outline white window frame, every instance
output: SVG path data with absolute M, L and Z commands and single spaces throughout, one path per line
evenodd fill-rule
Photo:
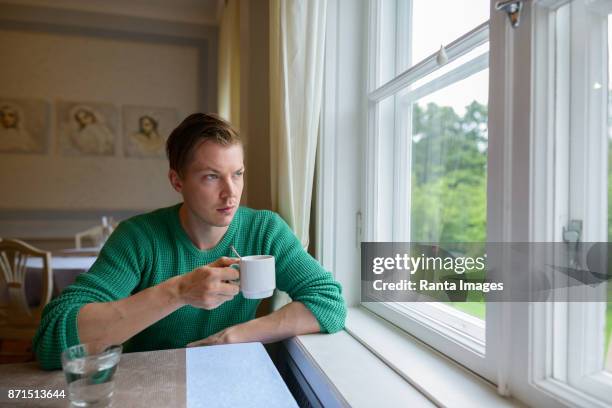
M 545 0 L 525 3 L 521 21 L 522 29 L 515 31 L 497 24 L 492 35 L 491 91 L 500 96 L 489 103 L 490 134 L 499 133 L 503 138 L 489 138 L 490 159 L 501 164 L 491 168 L 488 194 L 500 196 L 498 202 L 490 202 L 489 215 L 505 221 L 488 232 L 489 239 L 501 242 L 558 242 L 562 240 L 562 229 L 571 217 L 570 206 L 571 189 L 567 179 L 575 170 L 569 171 L 570 151 L 577 147 L 569 144 L 568 114 L 570 94 L 568 89 L 557 88 L 558 83 L 568 80 L 569 76 L 555 61 L 555 27 L 551 12 L 568 1 Z M 608 393 L 582 387 L 570 377 L 585 379 L 586 366 L 579 367 L 586 359 L 570 361 L 577 346 L 571 336 L 579 338 L 586 331 L 595 329 L 576 325 L 580 320 L 587 325 L 595 314 L 584 320 L 584 313 L 592 303 L 507 303 L 498 305 L 502 314 L 499 337 L 502 341 L 498 385 L 500 392 L 507 392 L 534 406 L 554 406 L 558 405 L 600 407 L 609 406 Z M 600 180 L 593 183 L 595 198 L 587 196 L 600 207 L 588 210 L 593 219 L 585 221 L 585 227 L 601 221 L 606 202 Z M 587 64 L 588 58 L 572 57 L 573 64 Z M 572 123 L 592 123 L 582 118 L 575 118 L 572 111 Z M 606 241 L 587 234 L 583 241 Z M 585 108 L 584 101 L 574 100 L 574 106 Z M 580 165 L 595 165 L 591 159 L 581 161 Z M 528 162 L 529 166 L 512 166 L 513 161 L 520 163 Z M 596 166 L 603 178 L 600 161 Z M 608 151 L 599 146 L 599 153 Z M 593 151 L 592 146 L 581 150 Z M 515 180 L 529 180 L 528 184 Z M 492 20 L 503 17 L 492 15 Z M 562 103 L 554 105 L 555 98 Z M 513 203 L 505 207 L 504 202 Z
M 583 119 L 572 121 L 579 129 L 572 129 L 574 135 L 587 135 L 586 140 L 574 136 L 571 141 L 571 164 L 577 164 L 572 167 L 570 182 L 570 219 L 584 219 L 583 240 L 587 242 L 607 242 L 607 223 L 608 211 L 607 207 L 608 145 L 607 117 L 608 97 L 608 48 L 603 46 L 608 38 L 608 14 L 612 12 L 612 1 L 590 0 L 589 12 L 579 2 L 572 9 L 572 27 L 588 27 L 587 31 L 576 29 L 572 34 L 573 41 L 580 44 L 574 48 L 580 55 L 572 57 L 572 78 L 582 78 L 581 82 L 572 79 L 572 117 Z M 567 381 L 573 386 L 612 404 L 612 373 L 600 370 L 603 365 L 606 304 L 591 302 L 577 302 L 569 304 L 568 349 L 580 351 L 568 353 Z M 600 86 L 598 91 L 587 93 L 596 81 Z M 598 287 L 602 295 L 606 295 L 606 283 Z
M 554 177 L 568 168 L 560 163 L 566 159 L 553 146 L 569 134 L 558 131 L 556 121 L 560 116 L 548 103 L 558 91 L 555 87 L 551 25 L 547 11 L 564 2 L 552 0 L 525 1 L 519 29 L 511 29 L 506 13 L 491 11 L 490 38 L 490 73 L 489 100 L 489 162 L 497 163 L 488 172 L 488 207 L 487 238 L 493 242 L 533 242 L 560 241 L 561 230 L 569 216 L 569 201 L 555 198 L 569 193 L 569 185 Z M 368 59 L 364 49 L 353 45 L 369 42 L 363 28 L 368 24 L 364 11 L 352 11 L 367 4 L 367 0 L 356 0 L 344 9 L 352 15 L 340 17 L 339 0 L 329 0 L 326 49 L 326 80 L 322 119 L 320 153 L 317 171 L 317 255 L 343 285 L 343 293 L 350 307 L 359 305 L 359 242 L 363 235 L 363 229 L 372 228 L 372 219 L 361 219 L 362 210 L 372 203 L 373 194 L 365 191 L 365 186 L 372 183 L 372 170 L 365 158 L 376 146 L 364 133 L 377 124 L 368 117 L 365 63 Z M 487 305 L 487 337 L 486 354 L 495 356 L 493 381 L 501 395 L 512 395 L 529 405 L 538 407 L 579 406 L 603 407 L 609 404 L 566 382 L 555 379 L 568 369 L 553 371 L 565 357 L 549 353 L 553 339 L 563 336 L 563 324 L 551 327 L 546 321 L 564 322 L 553 317 L 564 311 L 563 304 L 555 303 L 561 310 L 555 310 L 544 303 L 492 303 Z M 453 346 L 434 340 L 442 337 L 418 324 L 410 333 L 420 328 L 428 333 L 419 337 L 443 353 L 452 356 Z M 358 327 L 347 321 L 347 331 L 362 342 L 377 355 L 384 355 L 385 347 L 357 333 Z M 465 346 L 456 344 L 454 348 L 465 353 Z M 361 180 L 355 174 L 364 174 Z
M 607 14 L 612 11 L 612 5 L 609 1 L 606 9 L 603 1 L 595 0 L 589 4 L 606 16 L 589 13 L 581 2 L 573 2 L 566 22 L 573 28 L 571 32 L 554 32 L 552 12 L 568 1 L 541 1 L 535 6 L 536 38 L 535 63 L 541 77 L 546 66 L 550 67 L 556 56 L 541 52 L 538 58 L 538 50 L 554 49 L 555 35 L 568 35 L 556 44 L 572 44 L 564 51 L 567 64 L 557 63 L 554 74 L 558 77 L 557 85 L 548 84 L 549 89 L 554 89 L 556 95 L 544 96 L 544 102 L 551 106 L 556 97 L 557 108 L 554 126 L 556 130 L 557 174 L 564 175 L 553 182 L 559 188 L 554 197 L 558 203 L 553 211 L 556 215 L 549 237 L 552 241 L 561 241 L 561 228 L 571 219 L 583 220 L 583 242 L 607 242 L 607 224 L 601 221 L 607 219 L 607 83 L 607 48 L 600 46 L 607 36 Z M 564 303 L 533 304 L 531 310 L 533 324 L 530 339 L 534 351 L 531 363 L 533 376 L 529 381 L 534 387 L 557 396 L 569 404 L 579 406 L 609 406 L 612 402 L 612 374 L 602 370 L 604 355 L 603 351 L 606 304 L 591 302 L 570 302 Z M 587 92 L 595 82 L 599 82 L 603 91 L 599 95 Z M 535 91 L 545 95 L 543 85 L 535 85 Z M 534 117 L 539 117 L 537 103 Z M 605 294 L 605 284 L 598 288 Z M 569 82 L 570 88 L 562 89 Z
M 381 11 L 380 1 L 370 1 L 370 33 L 370 38 L 368 112 L 369 128 L 365 152 L 375 152 L 365 156 L 366 177 L 364 203 L 364 241 L 409 241 L 409 218 L 401 209 L 409 208 L 410 198 L 410 186 L 397 174 L 406 174 L 410 168 L 410 144 L 405 141 L 411 127 L 410 112 L 402 112 L 397 94 L 409 85 L 439 69 L 435 53 L 414 65 L 381 86 L 376 85 L 380 83 L 379 60 L 389 61 L 389 56 L 381 55 L 380 41 Z M 399 304 L 366 302 L 363 306 L 421 339 L 491 381 L 497 380 L 496 358 L 493 353 L 485 354 L 485 339 L 495 335 L 487 332 L 483 321 L 447 306 L 433 303 L 405 303 Z M 409 91 L 401 98 L 418 98 L 464 79 L 488 67 L 488 53 L 477 56 L 417 88 Z M 488 21 L 471 30 L 445 47 L 449 64 L 489 40 Z M 398 5 L 398 14 L 404 21 L 411 13 L 408 1 L 400 1 Z M 395 112 L 383 112 L 379 104 L 387 98 L 395 98 Z M 398 52 L 394 55 L 396 69 L 407 66 L 408 59 L 404 53 Z M 381 215 L 380 202 L 393 204 L 393 218 Z M 405 32 L 398 28 L 394 44 L 400 44 L 400 38 L 407 38 Z M 393 157 L 399 168 L 393 168 L 381 157 Z M 395 27 L 386 21 L 383 26 L 387 33 Z M 389 140 L 383 141 L 380 134 L 393 135 Z M 381 114 L 387 115 L 382 123 L 378 120 Z M 380 124 L 384 124 L 386 128 L 381 130 Z

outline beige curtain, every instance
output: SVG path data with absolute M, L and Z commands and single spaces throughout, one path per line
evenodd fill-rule
M 240 0 L 226 0 L 220 24 L 218 63 L 218 113 L 240 130 Z
M 270 136 L 271 150 L 272 206 L 291 226 L 305 248 L 308 244 L 310 211 L 322 96 L 325 20 L 326 0 L 270 0 Z

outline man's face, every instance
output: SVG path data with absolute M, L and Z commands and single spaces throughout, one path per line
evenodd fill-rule
M 185 204 L 191 213 L 210 226 L 224 227 L 229 225 L 239 205 L 243 187 L 243 174 L 244 170 L 243 155 L 243 147 L 239 144 L 224 146 L 212 141 L 205 141 L 196 148 L 191 161 L 187 166 L 181 178 L 174 170 L 170 170 L 169 176 L 172 184 L 176 191 L 182 194 Z

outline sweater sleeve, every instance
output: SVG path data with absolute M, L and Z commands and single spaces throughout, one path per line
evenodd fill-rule
M 333 277 L 331 273 L 323 268 L 312 256 L 302 248 L 301 243 L 290 228 L 278 214 L 272 213 L 272 222 L 265 239 L 265 245 L 269 247 L 269 253 L 275 257 L 277 287 L 288 293 L 292 300 L 302 302 L 313 314 L 317 320 L 323 333 L 333 333 L 343 329 L 347 312 L 341 286 Z
M 61 352 L 69 347 L 80 343 L 77 325 L 77 316 L 81 308 L 88 303 L 115 301 L 129 296 L 138 284 L 146 264 L 147 252 L 150 252 L 150 246 L 137 226 L 131 224 L 129 220 L 120 224 L 107 241 L 95 262 L 87 273 L 80 274 L 72 285 L 68 286 L 59 296 L 51 301 L 44 309 L 38 329 L 33 341 L 33 349 L 42 368 L 49 370 L 61 368 Z

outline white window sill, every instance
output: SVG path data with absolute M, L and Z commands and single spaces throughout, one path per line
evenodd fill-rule
M 471 407 L 478 406 L 513 407 L 524 406 L 517 401 L 499 396 L 494 386 L 416 340 L 401 330 L 361 307 L 349 308 L 345 331 L 331 335 L 311 335 L 299 336 L 286 341 L 285 345 L 291 358 L 324 407 L 342 406 L 361 407 L 380 406 L 419 406 Z

